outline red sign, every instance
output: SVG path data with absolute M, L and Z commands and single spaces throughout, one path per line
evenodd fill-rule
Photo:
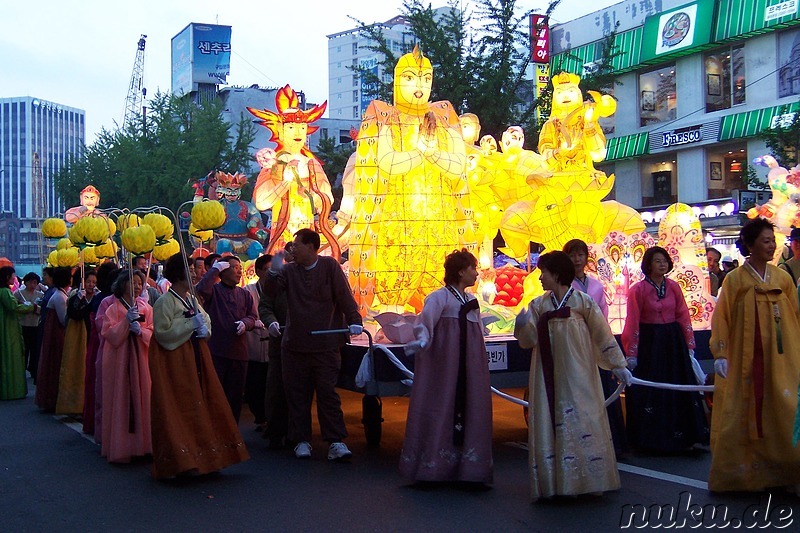
M 532 61 L 535 63 L 549 63 L 549 34 L 548 17 L 543 15 L 531 14 L 531 45 Z

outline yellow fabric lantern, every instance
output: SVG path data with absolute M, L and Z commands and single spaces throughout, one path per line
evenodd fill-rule
M 219 228 L 225 223 L 226 217 L 225 209 L 220 202 L 212 200 L 198 203 L 193 206 L 191 213 L 191 221 L 198 230 L 213 230 Z
M 78 248 L 72 247 L 56 251 L 57 267 L 74 267 L 78 265 L 79 261 L 79 252 Z
M 139 255 L 152 251 L 156 243 L 156 238 L 152 227 L 146 225 L 142 225 L 137 227 L 129 227 L 122 232 L 121 238 L 123 247 L 131 253 Z
M 61 238 L 65 236 L 67 232 L 65 221 L 59 218 L 48 218 L 43 221 L 41 228 L 43 236 L 47 238 Z
M 149 213 L 144 216 L 142 223 L 151 227 L 152 227 L 157 240 L 161 241 L 165 241 L 171 238 L 174 232 L 174 227 L 172 221 L 165 215 L 157 213 Z
M 90 244 L 92 245 L 101 244 L 109 238 L 109 227 L 104 218 L 90 216 L 86 216 L 79 219 L 73 227 L 75 231 L 75 236 L 81 240 L 72 242 L 76 244 Z
M 89 246 L 83 249 L 81 253 L 82 253 L 82 260 L 85 265 L 93 265 L 98 264 L 99 260 L 95 253 L 96 247 Z
M 54 250 L 49 253 L 49 254 L 47 258 L 47 262 L 49 266 L 53 267 L 57 267 L 58 265 L 58 250 Z
M 189 234 L 194 237 L 198 239 L 202 242 L 209 242 L 213 237 L 213 230 L 208 230 L 202 231 L 197 228 L 193 223 L 190 223 L 189 230 Z
M 94 253 L 97 258 L 115 258 L 118 250 L 118 245 L 113 240 L 109 239 L 104 243 L 98 246 L 94 247 Z
M 56 250 L 66 249 L 72 247 L 73 245 L 72 241 L 68 238 L 62 238 L 57 242 L 56 246 Z
M 159 261 L 165 261 L 175 254 L 180 252 L 180 246 L 177 240 L 173 239 L 169 239 L 163 244 L 156 245 L 153 249 L 153 258 Z
M 132 213 L 130 214 L 126 214 L 120 215 L 117 222 L 118 228 L 121 232 L 125 230 L 132 227 L 136 227 L 141 225 L 141 220 L 138 215 Z

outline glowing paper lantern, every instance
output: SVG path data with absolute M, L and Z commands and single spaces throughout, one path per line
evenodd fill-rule
M 125 230 L 132 227 L 136 227 L 141 225 L 141 220 L 139 216 L 135 214 L 131 213 L 132 214 L 126 214 L 120 215 L 117 222 L 118 228 L 121 232 Z
M 135 227 L 129 227 L 122 232 L 121 238 L 123 247 L 131 253 L 139 255 L 152 251 L 156 243 L 155 233 L 151 227 L 146 225 Z
M 165 261 L 175 254 L 180 252 L 180 246 L 178 242 L 174 239 L 169 239 L 163 244 L 158 245 L 153 248 L 153 256 L 156 260 L 161 261 Z
M 47 258 L 47 262 L 49 266 L 54 267 L 58 267 L 58 250 L 54 250 L 49 253 L 49 254 Z
M 43 221 L 41 228 L 43 236 L 47 238 L 60 238 L 65 236 L 67 232 L 65 221 L 59 218 L 48 218 Z
M 190 223 L 189 230 L 189 234 L 194 237 L 198 239 L 202 242 L 209 242 L 213 237 L 213 230 L 208 230 L 202 231 L 197 228 L 193 223 Z
M 77 245 L 94 245 L 101 244 L 109 238 L 109 226 L 105 219 L 101 217 L 86 216 L 79 219 L 74 225 L 70 234 L 70 239 Z M 73 240 L 73 236 L 77 240 Z
M 153 230 L 157 240 L 164 241 L 171 238 L 174 232 L 174 227 L 172 221 L 165 215 L 157 213 L 149 213 L 144 216 L 142 223 L 151 227 Z
M 199 230 L 213 230 L 219 228 L 225 223 L 226 217 L 225 209 L 220 202 L 212 200 L 196 203 L 193 207 L 191 213 L 191 223 Z
M 112 258 L 116 257 L 118 249 L 117 243 L 110 239 L 104 243 L 98 246 L 94 247 L 94 253 L 97 258 Z
M 72 247 L 73 245 L 72 241 L 68 238 L 62 238 L 57 242 L 56 246 L 56 250 L 66 249 Z
M 58 267 L 74 267 L 78 265 L 79 261 L 79 252 L 78 248 L 73 247 L 55 251 L 56 255 L 56 263 Z
M 81 251 L 83 263 L 86 264 L 93 265 L 98 264 L 99 260 L 95 253 L 96 247 L 86 247 Z

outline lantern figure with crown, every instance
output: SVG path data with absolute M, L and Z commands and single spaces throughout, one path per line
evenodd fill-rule
M 225 209 L 226 217 L 225 222 L 216 232 L 215 252 L 220 254 L 229 253 L 245 256 L 250 259 L 254 259 L 260 255 L 264 249 L 261 241 L 267 237 L 263 224 L 260 213 L 253 203 L 241 199 L 241 189 L 247 182 L 247 177 L 241 173 L 231 174 L 219 171 L 215 174 L 216 186 L 216 193 L 219 201 Z

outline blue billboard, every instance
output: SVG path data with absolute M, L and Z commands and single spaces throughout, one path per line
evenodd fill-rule
M 231 27 L 207 24 L 191 23 L 172 39 L 172 90 L 173 94 L 188 93 L 196 89 L 196 84 L 225 84 L 230 73 Z

